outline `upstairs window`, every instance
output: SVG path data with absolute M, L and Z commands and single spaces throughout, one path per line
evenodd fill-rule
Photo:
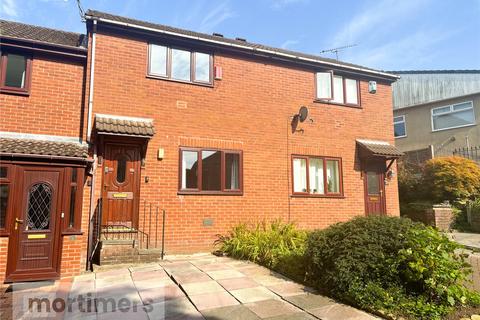
M 360 106 L 359 91 L 359 82 L 356 80 L 337 75 L 335 75 L 331 72 L 316 72 L 316 100 L 330 101 L 332 103 L 353 106 Z
M 0 87 L 3 92 L 24 93 L 28 93 L 29 88 L 30 84 L 31 62 L 31 58 L 29 56 L 15 53 L 6 52 L 2 52 L 1 57 L 1 64 Z
M 432 109 L 432 127 L 433 131 L 443 130 L 468 126 L 475 124 L 475 116 L 472 102 L 471 101 Z
M 152 44 L 149 44 L 149 59 L 148 76 L 159 77 L 178 81 L 204 84 L 212 84 L 212 68 L 213 60 L 211 54 L 182 49 Z
M 407 137 L 406 136 L 406 126 L 405 115 L 400 115 L 402 116 L 398 116 L 394 117 L 394 134 L 395 138 Z
M 180 151 L 180 170 L 179 193 L 186 193 L 227 194 L 241 194 L 242 180 L 241 151 L 205 149 L 200 149 L 182 148 Z

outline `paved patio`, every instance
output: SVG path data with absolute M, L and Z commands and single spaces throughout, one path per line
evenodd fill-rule
M 252 263 L 208 255 L 173 257 L 159 263 L 116 268 L 111 270 L 87 274 L 71 279 L 48 283 L 16 285 L 13 292 L 2 297 L 2 304 L 11 307 L 1 309 L 0 319 L 26 319 L 38 317 L 35 308 L 25 314 L 27 303 L 25 297 L 49 298 L 51 302 L 60 297 L 66 301 L 64 307 L 65 311 L 56 313 L 52 309 L 48 316 L 60 319 L 144 319 L 173 320 L 196 319 L 219 320 L 223 319 L 234 320 L 266 319 L 273 320 L 290 319 L 294 320 L 311 319 L 321 319 L 364 320 L 377 318 L 364 312 L 336 302 L 326 297 L 317 294 L 310 288 L 303 286 L 267 269 Z M 63 305 L 57 301 L 57 310 Z

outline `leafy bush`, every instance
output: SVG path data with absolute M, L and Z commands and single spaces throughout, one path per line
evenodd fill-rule
M 295 279 L 300 281 L 304 280 L 305 274 L 304 255 L 307 233 L 296 228 L 294 224 L 290 223 L 286 224 L 279 221 L 275 221 L 269 224 L 265 222 L 250 226 L 243 224 L 234 227 L 230 234 L 226 236 L 219 235 L 219 239 L 215 242 L 220 245 L 220 250 L 231 257 L 249 260 L 278 271 Z
M 398 173 L 398 183 L 400 202 L 404 204 L 422 201 L 426 198 L 424 190 L 421 186 L 422 182 L 423 167 L 413 167 L 409 166 L 405 165 L 399 166 Z
M 330 294 L 348 303 L 370 310 L 375 310 L 414 318 L 437 319 L 449 312 L 456 306 L 480 302 L 479 296 L 467 290 L 463 285 L 469 271 L 463 257 L 454 252 L 460 247 L 434 229 L 404 218 L 382 217 L 361 217 L 348 222 L 334 225 L 324 230 L 315 231 L 308 236 L 305 254 L 308 258 L 308 278 L 317 288 L 325 290 Z
M 438 203 L 447 200 L 464 204 L 470 199 L 480 196 L 480 167 L 475 161 L 460 157 L 440 157 L 427 161 L 423 174 L 423 183 L 422 188 L 429 191 L 429 196 L 431 200 Z

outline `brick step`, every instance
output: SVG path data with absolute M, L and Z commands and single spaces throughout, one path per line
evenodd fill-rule
M 104 240 L 101 244 L 99 254 L 99 261 L 100 265 L 107 265 L 131 263 L 141 263 L 154 262 L 159 260 L 161 256 L 161 249 L 147 249 L 143 248 L 141 249 L 136 246 L 139 244 L 131 240 Z

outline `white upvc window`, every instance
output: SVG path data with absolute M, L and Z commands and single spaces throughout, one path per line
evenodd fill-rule
M 332 70 L 327 72 L 316 72 L 316 100 L 330 101 L 331 103 L 354 106 L 360 106 L 359 87 L 359 81 L 354 79 L 347 78 L 339 75 L 334 75 Z
M 395 138 L 400 138 L 405 137 L 407 136 L 406 127 L 406 122 L 405 115 L 400 115 L 402 116 L 395 116 L 394 119 L 394 134 Z
M 434 108 L 431 111 L 432 131 L 438 131 L 468 126 L 475 125 L 475 116 L 472 101 L 471 101 Z

